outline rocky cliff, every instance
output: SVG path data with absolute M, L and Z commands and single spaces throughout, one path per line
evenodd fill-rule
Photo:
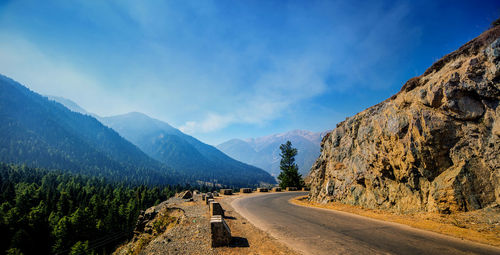
M 473 210 L 500 204 L 500 84 L 500 26 L 492 28 L 435 63 L 421 76 L 410 79 L 396 95 L 338 124 L 336 128 L 323 138 L 321 155 L 314 164 L 306 181 L 311 186 L 310 199 L 317 202 L 337 201 L 349 204 L 409 213 L 421 211 L 435 211 L 443 213 Z

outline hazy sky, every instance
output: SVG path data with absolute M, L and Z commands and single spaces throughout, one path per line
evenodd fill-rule
M 104 116 L 139 111 L 166 122 L 208 143 L 215 145 L 228 139 L 254 137 L 296 129 L 320 131 L 334 128 L 336 123 L 395 94 L 406 80 L 421 73 L 435 61 L 486 30 L 491 22 L 500 16 L 500 1 L 294 1 L 206 0 L 154 1 L 96 0 L 66 1 L 0 1 L 0 72 L 18 81 L 38 93 L 65 97 L 74 101 L 88 111 Z

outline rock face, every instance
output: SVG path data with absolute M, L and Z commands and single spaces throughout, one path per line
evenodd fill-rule
M 430 67 L 423 75 L 410 79 L 396 95 L 338 124 L 336 128 L 323 138 L 321 155 L 314 164 L 306 181 L 311 186 L 310 199 L 319 202 L 337 201 L 349 204 L 409 213 L 421 211 L 435 211 L 443 213 L 474 210 L 500 203 L 500 83 L 500 25 L 485 32 L 456 51 L 447 55 Z

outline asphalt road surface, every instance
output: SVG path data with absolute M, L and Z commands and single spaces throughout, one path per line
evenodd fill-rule
M 290 204 L 288 200 L 296 196 L 308 194 L 305 192 L 286 192 L 244 197 L 232 201 L 232 206 L 237 212 L 255 225 L 291 247 L 305 254 L 440 254 L 500 254 L 500 248 L 479 244 L 409 227 L 404 225 L 376 220 L 348 213 L 316 208 L 311 208 Z

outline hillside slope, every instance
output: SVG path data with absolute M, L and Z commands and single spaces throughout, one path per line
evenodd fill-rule
M 149 117 L 141 113 L 134 112 L 122 115 L 99 118 L 103 123 L 114 129 L 127 139 L 136 145 L 153 158 L 165 163 L 187 176 L 190 176 L 204 182 L 240 187 L 245 186 L 253 187 L 262 184 L 275 184 L 275 179 L 263 170 L 253 166 L 245 164 L 231 158 L 214 147 L 204 143 L 191 136 L 185 134 L 166 123 Z
M 172 171 L 159 162 L 149 157 L 139 149 L 111 129 L 103 125 L 93 117 L 71 111 L 62 105 L 31 91 L 20 84 L 4 76 L 0 76 L 0 162 L 22 164 L 30 166 L 66 170 L 107 177 L 111 179 L 124 180 L 143 183 L 176 183 Z
M 500 204 L 500 83 L 500 26 L 491 29 L 435 63 L 421 76 L 410 79 L 402 88 L 400 92 L 389 99 L 339 123 L 335 129 L 324 137 L 322 144 L 322 153 L 313 166 L 307 181 L 311 188 L 310 199 L 318 202 L 335 201 L 372 208 L 388 209 L 402 212 L 433 211 L 445 213 L 460 211 L 468 211 Z
M 296 157 L 296 162 L 299 167 L 299 171 L 302 175 L 306 175 L 309 171 L 314 162 L 320 153 L 320 143 L 322 138 L 327 132 L 320 132 L 316 133 L 304 130 L 294 130 L 289 132 L 270 135 L 268 136 L 243 140 L 239 139 L 233 139 L 218 145 L 217 148 L 232 157 L 243 162 L 259 167 L 267 171 L 274 176 L 278 176 L 280 172 L 279 166 L 281 157 L 280 154 L 279 146 L 287 141 L 291 141 L 293 146 L 298 149 L 298 154 Z

